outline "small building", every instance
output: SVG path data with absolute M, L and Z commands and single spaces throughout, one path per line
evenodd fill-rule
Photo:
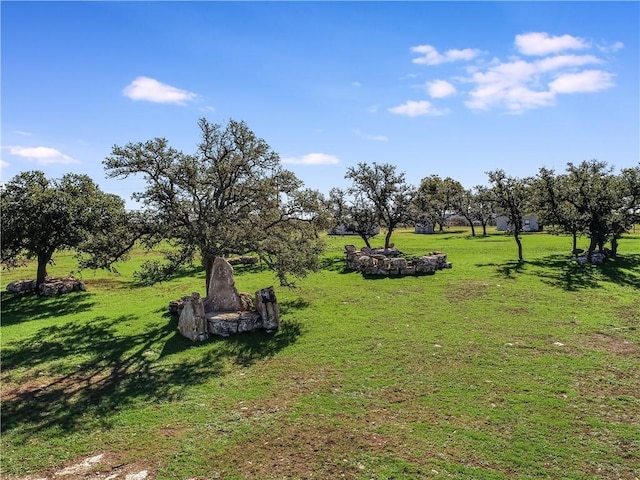
M 415 224 L 415 233 L 420 234 L 433 234 L 434 232 L 434 227 L 432 223 L 428 222 L 424 222 L 420 223 Z
M 537 214 L 529 214 L 523 216 L 523 220 L 522 229 L 523 232 L 535 232 L 539 231 L 539 227 L 538 218 Z M 499 231 L 507 231 L 511 229 L 511 225 L 507 216 L 502 215 L 496 217 L 496 229 Z

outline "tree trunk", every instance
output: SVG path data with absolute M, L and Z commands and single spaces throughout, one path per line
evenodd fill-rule
M 390 228 L 388 228 L 387 233 L 385 237 L 385 249 L 389 248 L 390 241 L 393 230 Z
M 364 235 L 360 235 L 361 239 L 364 241 L 367 248 L 371 248 L 371 247 L 368 236 Z
M 486 222 L 482 222 L 483 234 L 483 236 L 487 236 L 486 227 L 487 223 Z
M 522 245 L 519 233 L 521 233 L 517 230 L 514 230 L 514 237 L 517 244 L 518 250 L 518 256 L 519 262 L 523 262 L 523 252 Z
M 472 233 L 473 238 L 474 237 L 476 236 L 475 232 L 475 228 L 473 223 L 471 220 L 470 222 L 471 229 Z
M 47 265 L 51 260 L 53 252 L 43 251 L 45 252 L 39 252 L 38 257 L 38 261 L 36 283 L 36 292 L 40 292 L 40 287 L 45 281 L 47 277 Z
M 615 258 L 617 255 L 618 241 L 618 237 L 615 235 L 614 235 L 611 240 L 611 250 L 610 257 Z
M 572 243 L 573 245 L 572 252 L 575 252 L 577 249 L 577 234 L 576 232 L 572 232 Z
M 590 263 L 592 259 L 592 255 L 596 248 L 597 244 L 597 238 L 593 237 L 590 239 L 590 243 L 587 254 L 587 262 Z

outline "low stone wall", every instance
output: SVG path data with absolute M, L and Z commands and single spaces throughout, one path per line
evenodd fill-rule
M 83 281 L 72 278 L 55 278 L 47 277 L 43 283 L 40 286 L 38 293 L 43 296 L 55 296 L 76 291 L 86 291 L 86 287 Z M 20 280 L 12 282 L 7 285 L 6 290 L 11 293 L 36 293 L 36 280 Z
M 447 255 L 442 252 L 432 252 L 427 255 L 416 257 L 411 260 L 401 257 L 401 253 L 396 249 L 372 249 L 364 248 L 358 251 L 354 245 L 345 245 L 346 263 L 347 269 L 358 271 L 365 275 L 390 276 L 410 276 L 434 274 L 438 270 L 446 268 L 452 268 L 452 264 L 447 261 Z

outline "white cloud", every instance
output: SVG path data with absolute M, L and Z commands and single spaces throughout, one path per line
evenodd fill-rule
M 215 107 L 211 106 L 205 106 L 200 108 L 200 110 L 203 112 L 207 112 L 212 113 L 216 111 Z
M 382 135 L 374 135 L 368 134 L 356 129 L 354 132 L 356 135 L 366 140 L 373 141 L 381 142 L 385 142 L 389 140 L 390 139 L 386 136 Z
M 287 157 L 282 159 L 282 162 L 286 164 L 309 165 L 328 165 L 335 164 L 339 163 L 339 159 L 335 156 L 322 153 L 312 153 L 297 157 Z
M 164 103 L 180 105 L 185 105 L 187 102 L 195 100 L 198 96 L 194 93 L 171 86 L 160 82 L 152 78 L 142 76 L 137 78 L 130 84 L 123 89 L 123 95 L 135 101 L 147 101 L 157 103 Z
M 449 113 L 445 110 L 438 110 L 428 101 L 416 101 L 410 100 L 405 103 L 388 109 L 389 112 L 399 115 L 413 117 L 425 115 L 436 116 L 440 116 Z
M 601 45 L 596 47 L 601 51 L 605 53 L 614 53 L 624 48 L 624 43 L 619 41 L 611 45 Z
M 551 56 L 534 62 L 534 65 L 539 72 L 544 72 L 563 68 L 576 67 L 591 64 L 599 64 L 603 61 L 592 55 L 561 55 L 557 56 Z
M 359 82 L 356 81 L 351 83 L 351 85 L 354 87 L 360 87 L 363 85 Z
M 549 85 L 551 91 L 557 93 L 562 93 L 567 94 L 585 92 L 594 92 L 610 88 L 614 85 L 613 80 L 613 74 L 599 70 L 588 70 L 578 73 L 568 73 L 562 74 L 557 77 Z
M 427 82 L 425 86 L 426 86 L 427 92 L 432 98 L 441 98 L 446 97 L 452 95 L 456 93 L 456 88 L 450 83 L 444 80 L 434 80 L 436 81 Z
M 590 46 L 586 40 L 566 34 L 561 36 L 551 36 L 545 32 L 532 32 L 530 33 L 516 35 L 515 42 L 517 48 L 519 52 L 525 55 L 545 55 L 560 52 L 566 50 L 575 50 L 589 48 Z
M 428 65 L 437 65 L 443 63 L 452 62 L 462 60 L 468 61 L 473 59 L 479 55 L 480 51 L 476 49 L 461 49 L 463 50 L 453 49 L 447 50 L 444 54 L 440 54 L 435 47 L 428 45 L 420 45 L 411 47 L 411 51 L 423 55 L 413 59 L 413 63 Z
M 597 70 L 593 71 L 573 72 L 575 68 L 590 64 L 599 64 L 603 61 L 592 55 L 557 55 L 530 62 L 519 59 L 509 62 L 493 64 L 487 70 L 474 72 L 469 80 L 476 85 L 469 94 L 470 99 L 464 103 L 469 108 L 479 110 L 488 110 L 494 108 L 503 108 L 512 113 L 520 113 L 526 110 L 556 104 L 556 94 L 578 92 L 591 92 L 612 87 L 611 74 Z M 582 75 L 586 72 L 600 72 L 599 75 L 592 74 Z M 553 81 L 552 73 L 556 75 Z
M 16 130 L 12 133 L 14 133 L 21 136 L 32 136 L 32 133 L 27 131 L 17 130 Z
M 35 163 L 39 165 L 62 164 L 80 163 L 78 161 L 54 148 L 41 146 L 37 147 L 9 146 L 9 154 L 35 161 Z

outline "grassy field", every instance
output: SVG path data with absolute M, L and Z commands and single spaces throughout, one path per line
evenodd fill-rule
M 362 244 L 357 238 L 328 237 L 322 271 L 299 281 L 296 290 L 276 287 L 283 323 L 276 334 L 256 333 L 193 344 L 176 333 L 176 320 L 165 313 L 168 301 L 204 288 L 204 274 L 198 267 L 173 280 L 148 287 L 136 285 L 132 273 L 141 262 L 157 254 L 137 250 L 117 276 L 103 272 L 82 272 L 88 291 L 47 299 L 2 293 L 2 478 L 18 478 L 56 468 L 105 451 L 120 464 L 133 463 L 149 469 L 151 479 L 376 479 L 471 478 L 636 479 L 640 471 L 640 234 L 626 236 L 620 243 L 620 256 L 601 267 L 579 266 L 569 258 L 570 238 L 531 233 L 523 237 L 525 262 L 518 265 L 514 239 L 492 232 L 488 237 L 471 237 L 465 228 L 434 235 L 417 235 L 405 230 L 393 235 L 397 248 L 412 256 L 438 250 L 446 252 L 454 268 L 423 277 L 368 279 L 344 269 L 344 243 Z M 235 279 L 239 291 L 252 292 L 275 283 L 272 273 L 255 266 L 238 266 Z M 59 255 L 49 274 L 66 277 L 75 267 L 71 256 Z M 35 265 L 2 273 L 2 290 L 11 279 L 35 277 Z

